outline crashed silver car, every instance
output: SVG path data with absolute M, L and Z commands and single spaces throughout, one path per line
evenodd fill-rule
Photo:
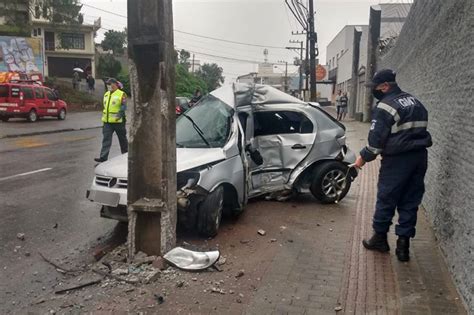
M 355 176 L 348 166 L 355 162 L 355 154 L 346 147 L 345 127 L 317 106 L 299 100 L 274 88 L 264 85 L 234 84 L 216 89 L 176 120 L 177 164 L 177 189 L 178 223 L 188 229 L 194 229 L 206 236 L 216 236 L 223 215 L 235 215 L 243 211 L 248 199 L 262 195 L 279 200 L 310 192 L 322 203 L 336 203 L 346 195 Z M 127 155 L 125 154 L 98 165 L 95 170 L 95 177 L 87 194 L 88 199 L 102 205 L 101 216 L 121 220 L 127 220 Z

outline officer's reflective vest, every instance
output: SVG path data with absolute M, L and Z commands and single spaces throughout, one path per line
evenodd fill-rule
M 113 92 L 108 91 L 104 94 L 103 103 L 103 109 L 102 122 L 107 123 L 123 123 L 123 118 L 120 111 L 122 104 L 122 99 L 127 95 L 122 91 L 118 89 Z

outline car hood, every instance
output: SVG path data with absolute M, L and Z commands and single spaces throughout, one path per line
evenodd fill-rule
M 225 159 L 225 155 L 222 148 L 177 148 L 177 172 L 185 171 L 197 167 Z M 120 178 L 128 178 L 128 154 L 123 154 L 100 164 L 96 168 L 95 173 L 99 175 Z

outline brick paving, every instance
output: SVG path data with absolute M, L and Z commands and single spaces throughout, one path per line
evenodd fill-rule
M 379 161 L 367 164 L 354 183 L 348 196 L 337 205 L 322 205 L 316 204 L 312 210 L 296 208 L 292 221 L 282 232 L 287 240 L 286 244 L 282 245 L 267 269 L 262 280 L 262 284 L 246 309 L 244 314 L 425 314 L 463 314 L 467 313 L 458 296 L 424 211 L 420 210 L 416 237 L 412 242 L 411 252 L 412 260 L 408 263 L 399 263 L 394 254 L 396 237 L 392 230 L 389 239 L 391 250 L 390 254 L 377 253 L 365 250 L 361 244 L 362 239 L 371 235 L 372 231 L 371 224 L 376 195 L 377 176 L 380 165 Z M 366 142 L 368 125 L 352 122 L 346 122 L 349 146 L 354 150 L 360 149 Z

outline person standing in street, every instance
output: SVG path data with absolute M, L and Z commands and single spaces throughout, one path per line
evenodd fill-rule
M 202 97 L 202 95 L 200 89 L 196 89 L 194 94 L 190 102 L 191 106 L 192 106 L 198 102 L 199 102 Z
M 340 113 L 341 107 L 341 100 L 340 100 L 342 96 L 342 91 L 340 90 L 339 89 L 335 100 L 336 104 L 336 109 L 337 119 L 339 120 Z
M 72 80 L 73 89 L 76 90 L 78 89 L 78 86 L 80 81 L 80 77 L 78 72 L 74 70 Z
M 342 96 L 339 99 L 340 103 L 340 107 L 339 112 L 337 119 L 341 122 L 344 118 L 345 119 L 347 113 L 348 101 L 347 92 L 344 92 Z
M 95 90 L 95 81 L 94 76 L 93 78 L 91 74 L 88 74 L 86 81 L 88 85 L 88 88 L 89 94 L 93 94 Z
M 107 160 L 111 146 L 113 133 L 115 132 L 118 138 L 122 154 L 127 153 L 128 151 L 128 142 L 126 132 L 126 118 L 125 114 L 126 108 L 126 100 L 127 96 L 125 92 L 121 91 L 118 87 L 118 81 L 113 78 L 109 78 L 106 83 L 110 86 L 109 90 L 104 94 L 103 103 L 103 112 L 102 116 L 103 128 L 103 137 L 102 146 L 99 158 L 93 159 L 97 162 L 103 162 Z
M 414 237 L 416 232 L 417 212 L 425 190 L 424 179 L 427 168 L 427 148 L 432 145 L 431 134 L 427 131 L 428 121 L 428 112 L 420 101 L 413 96 L 401 90 L 396 82 L 396 73 L 388 68 L 377 72 L 374 76 L 370 85 L 374 96 L 379 101 L 373 111 L 373 118 L 368 137 L 368 145 L 361 152 L 355 163 L 356 167 L 362 168 L 365 163 L 372 161 L 380 154 L 382 157 L 378 183 L 377 199 L 373 221 L 374 234 L 371 238 L 362 242 L 365 249 L 386 252 L 390 250 L 387 240 L 387 236 L 396 208 L 399 215 L 398 223 L 395 228 L 395 232 L 398 237 L 396 251 L 397 258 L 401 261 L 409 261 L 409 254 L 410 238 Z

